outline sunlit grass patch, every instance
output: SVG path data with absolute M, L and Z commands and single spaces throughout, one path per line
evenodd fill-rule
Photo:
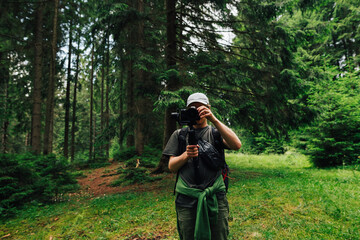
M 269 169 L 281 169 L 286 168 L 284 169 L 295 168 L 307 168 L 312 167 L 306 156 L 298 153 L 290 153 L 282 155 L 246 155 L 234 153 L 228 153 L 226 157 L 227 161 L 234 168 L 239 168 L 244 169 L 248 168 L 255 169 L 260 169 L 264 168 Z
M 126 239 L 132 236 L 145 237 L 150 239 L 158 236 L 167 237 L 164 239 L 173 239 L 177 236 L 175 227 L 176 227 L 175 213 L 172 200 L 169 193 L 152 193 L 145 192 L 141 193 L 131 193 L 117 194 L 101 197 L 91 200 L 83 200 L 49 206 L 28 208 L 28 212 L 21 213 L 17 218 L 7 222 L 0 232 L 1 236 L 8 234 L 14 239 L 57 239 Z
M 228 161 L 232 171 L 232 181 L 228 197 L 231 209 L 231 215 L 232 221 L 230 222 L 232 239 L 360 239 L 358 227 L 360 220 L 360 198 L 359 194 L 360 188 L 359 171 L 338 169 L 322 170 L 312 168 L 305 156 L 301 155 L 263 155 L 242 155 L 228 154 Z

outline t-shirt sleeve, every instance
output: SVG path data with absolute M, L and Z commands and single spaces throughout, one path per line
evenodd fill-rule
M 179 134 L 179 130 L 175 130 L 177 131 L 174 131 L 167 143 L 167 144 L 164 150 L 163 149 L 163 153 L 164 155 L 173 156 L 178 156 L 179 154 L 178 138 Z

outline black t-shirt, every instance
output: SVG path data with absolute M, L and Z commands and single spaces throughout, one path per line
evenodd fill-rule
M 197 158 L 198 165 L 198 169 L 197 173 L 195 169 L 196 163 L 196 159 L 190 159 L 188 161 L 179 171 L 179 176 L 187 183 L 189 187 L 193 188 L 204 189 L 210 186 L 212 186 L 215 181 L 221 174 L 221 170 L 214 170 L 208 167 L 201 158 Z M 178 156 L 182 154 L 181 150 L 180 150 L 178 137 L 179 137 L 180 130 L 176 130 L 172 135 L 169 140 L 163 152 L 164 155 L 174 156 Z M 214 144 L 214 138 L 212 133 L 211 126 L 207 126 L 207 127 L 199 129 L 194 129 L 196 137 L 212 144 Z M 197 204 L 197 199 L 192 198 L 182 194 L 177 194 L 176 201 L 176 205 L 182 207 L 195 207 Z M 217 197 L 221 199 L 226 195 L 222 192 L 217 194 Z M 201 149 L 198 150 L 201 151 Z

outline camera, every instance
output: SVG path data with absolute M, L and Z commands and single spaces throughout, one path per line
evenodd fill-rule
M 182 126 L 187 125 L 191 127 L 193 126 L 191 125 L 195 125 L 197 120 L 200 120 L 200 117 L 197 109 L 193 106 L 187 109 L 180 109 L 179 112 L 177 112 L 171 113 L 171 117 L 177 120 L 180 125 Z

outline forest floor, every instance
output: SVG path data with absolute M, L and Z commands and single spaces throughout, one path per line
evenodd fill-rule
M 162 181 L 157 181 L 149 183 L 133 184 L 126 186 L 111 186 L 111 184 L 119 178 L 118 169 L 122 167 L 122 163 L 116 161 L 112 161 L 109 165 L 101 168 L 91 169 L 83 171 L 84 176 L 77 179 L 80 186 L 79 194 L 83 196 L 87 196 L 98 197 L 112 194 L 128 192 L 135 192 L 154 191 L 162 189 Z M 164 180 L 164 178 L 168 180 L 173 178 L 172 174 L 166 174 L 161 176 Z
M 124 190 L 110 186 L 110 184 L 118 178 L 117 170 L 120 166 L 119 162 L 114 161 L 110 165 L 100 168 L 85 171 L 84 173 L 85 177 L 78 178 L 78 182 L 81 187 L 80 193 L 90 195 L 96 196 L 95 197 L 104 195 L 118 193 Z
M 229 240 L 249 239 L 253 240 L 264 239 L 322 239 L 337 240 L 360 239 L 359 225 L 360 221 L 359 211 L 360 207 L 360 166 L 346 166 L 330 169 L 319 169 L 311 167 L 306 156 L 298 154 L 272 155 L 246 155 L 229 153 L 226 158 L 230 168 L 231 179 L 227 196 L 230 208 L 229 225 L 230 231 Z M 32 240 L 45 239 L 98 239 L 121 240 L 178 240 L 173 190 L 175 178 L 175 174 L 163 174 L 158 181 L 113 187 L 108 185 L 122 176 L 117 171 L 122 168 L 122 163 L 113 162 L 109 165 L 101 168 L 81 170 L 83 177 L 79 178 L 80 191 L 56 204 L 33 204 L 19 211 L 13 218 L 0 222 L 0 239 Z

